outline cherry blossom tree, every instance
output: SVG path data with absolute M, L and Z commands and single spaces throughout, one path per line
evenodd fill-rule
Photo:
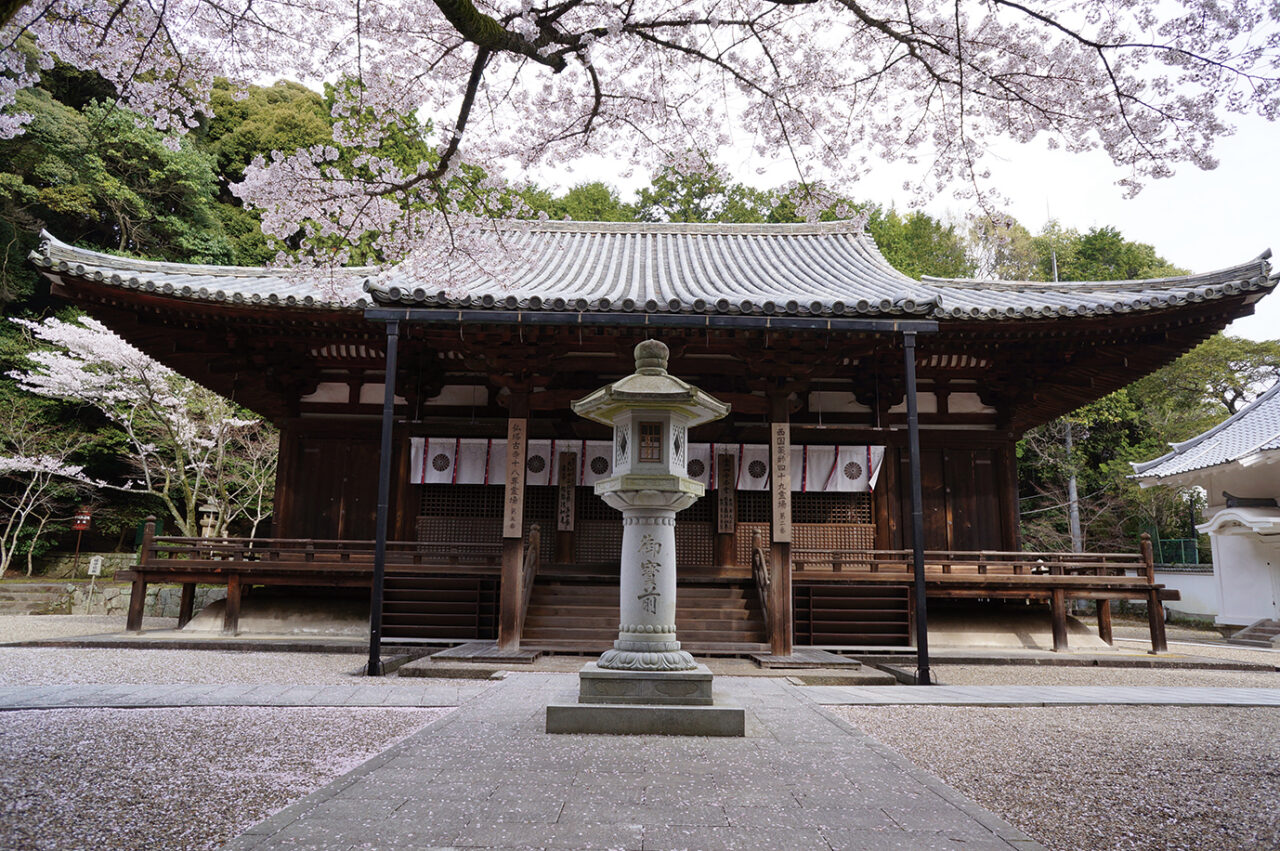
M 150 494 L 163 504 L 181 535 L 199 536 L 198 508 L 211 501 L 221 509 L 216 534 L 225 534 L 228 523 L 245 515 L 255 530 L 265 515 L 264 497 L 274 482 L 276 433 L 269 426 L 240 412 L 231 402 L 166 368 L 124 342 L 96 320 L 86 317 L 72 323 L 54 318 L 39 322 L 17 319 L 43 347 L 28 354 L 29 370 L 10 372 L 23 390 L 43 396 L 90 405 L 102 412 L 124 433 L 134 478 L 123 483 L 98 482 L 101 487 Z
M 32 406 L 11 400 L 0 414 L 0 556 L 0 577 L 7 572 L 19 551 L 25 546 L 28 554 L 26 575 L 33 573 L 31 555 L 48 524 L 79 495 L 91 490 L 94 484 L 85 474 L 82 466 L 70 462 L 82 442 L 78 435 L 54 427 L 40 417 Z
M 728 147 L 750 145 L 762 156 L 790 162 L 799 185 L 848 186 L 882 162 L 905 161 L 918 175 L 908 186 L 921 198 L 947 190 L 988 211 L 999 205 L 988 165 L 992 143 L 1041 141 L 1073 151 L 1103 150 L 1117 166 L 1118 180 L 1130 193 L 1184 164 L 1212 168 L 1214 140 L 1231 132 L 1232 117 L 1254 114 L 1273 120 L 1280 111 L 1280 4 L 1267 0 L 485 0 L 7 0 L 0 44 L 0 105 L 12 105 L 15 89 L 29 85 L 54 58 L 104 74 L 126 104 L 169 133 L 194 127 L 216 74 L 244 82 L 289 75 L 306 82 L 350 80 L 335 105 L 334 143 L 278 153 L 247 171 L 239 195 L 262 211 L 266 232 L 315 246 L 339 263 L 348 257 L 334 238 L 371 238 L 385 261 L 397 260 L 428 247 L 466 248 L 466 234 L 483 224 L 492 185 L 510 166 L 568 167 L 583 154 L 603 154 L 644 169 L 665 163 L 690 171 Z M 427 118 L 433 155 L 409 166 L 379 153 L 387 127 L 408 114 Z M 462 193 L 448 190 L 464 159 L 485 176 Z M 20 133 L 24 117 L 9 109 L 0 114 L 0 133 Z

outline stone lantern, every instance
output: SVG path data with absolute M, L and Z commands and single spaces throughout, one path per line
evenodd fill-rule
M 579 703 L 711 705 L 711 673 L 682 649 L 676 635 L 676 514 L 704 495 L 704 486 L 687 475 L 689 429 L 725 416 L 730 407 L 667 372 L 669 348 L 657 340 L 647 340 L 635 347 L 636 372 L 571 404 L 575 413 L 613 428 L 613 476 L 595 483 L 595 491 L 606 503 L 622 512 L 623 532 L 620 571 L 620 627 L 615 646 L 581 671 Z

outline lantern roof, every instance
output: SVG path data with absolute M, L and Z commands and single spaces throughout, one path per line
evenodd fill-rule
M 611 427 L 624 412 L 632 410 L 665 410 L 680 413 L 690 427 L 722 418 L 730 412 L 730 405 L 719 401 L 696 387 L 670 374 L 667 370 L 670 349 L 660 341 L 651 339 L 640 342 L 635 348 L 635 372 L 613 383 L 600 388 L 571 404 L 572 410 L 579 415 Z

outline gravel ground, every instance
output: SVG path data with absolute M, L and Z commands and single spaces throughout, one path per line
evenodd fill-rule
M 945 685 L 1102 686 L 1148 686 L 1238 688 L 1280 688 L 1280 672 L 1238 672 L 1206 670 L 1007 665 L 941 665 L 933 665 L 933 672 L 938 682 Z
M 309 685 L 350 684 L 366 659 L 360 654 L 315 654 L 303 653 L 196 651 L 96 648 L 0 648 L 0 685 L 101 684 L 254 684 Z M 362 685 L 384 684 L 391 688 L 402 681 L 395 677 L 370 677 L 359 680 Z
M 13 642 L 95 635 L 117 634 L 125 632 L 125 621 L 124 616 L 52 615 L 0 615 L 0 644 Z M 177 618 L 145 617 L 143 623 L 144 629 L 177 629 Z
M 351 769 L 449 711 L 444 709 L 321 709 L 196 708 L 155 710 L 55 710 L 0 713 L 0 846 L 15 851 L 61 851 L 65 849 L 165 849 L 169 851 L 215 848 L 275 811 Z
M 100 648 L 28 648 L 3 646 L 3 642 L 121 632 L 124 626 L 120 617 L 59 615 L 39 616 L 0 616 L 0 685 L 97 684 L 246 684 L 325 685 L 350 683 L 366 659 L 360 654 L 329 654 L 223 651 L 204 650 L 196 651 Z M 175 628 L 177 619 L 146 618 L 144 628 Z M 362 684 L 396 684 L 396 677 L 361 679 Z
M 1280 711 L 1268 708 L 1102 707 L 1014 708 L 917 707 L 838 707 L 835 712 L 1056 851 L 1083 849 L 1164 849 L 1192 851 L 1280 849 Z

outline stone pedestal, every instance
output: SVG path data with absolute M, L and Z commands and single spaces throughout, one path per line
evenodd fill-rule
M 623 671 L 606 669 L 595 663 L 589 663 L 580 670 L 579 702 L 585 704 L 698 705 L 712 705 L 712 674 L 705 665 L 695 664 L 692 669 L 680 671 Z

